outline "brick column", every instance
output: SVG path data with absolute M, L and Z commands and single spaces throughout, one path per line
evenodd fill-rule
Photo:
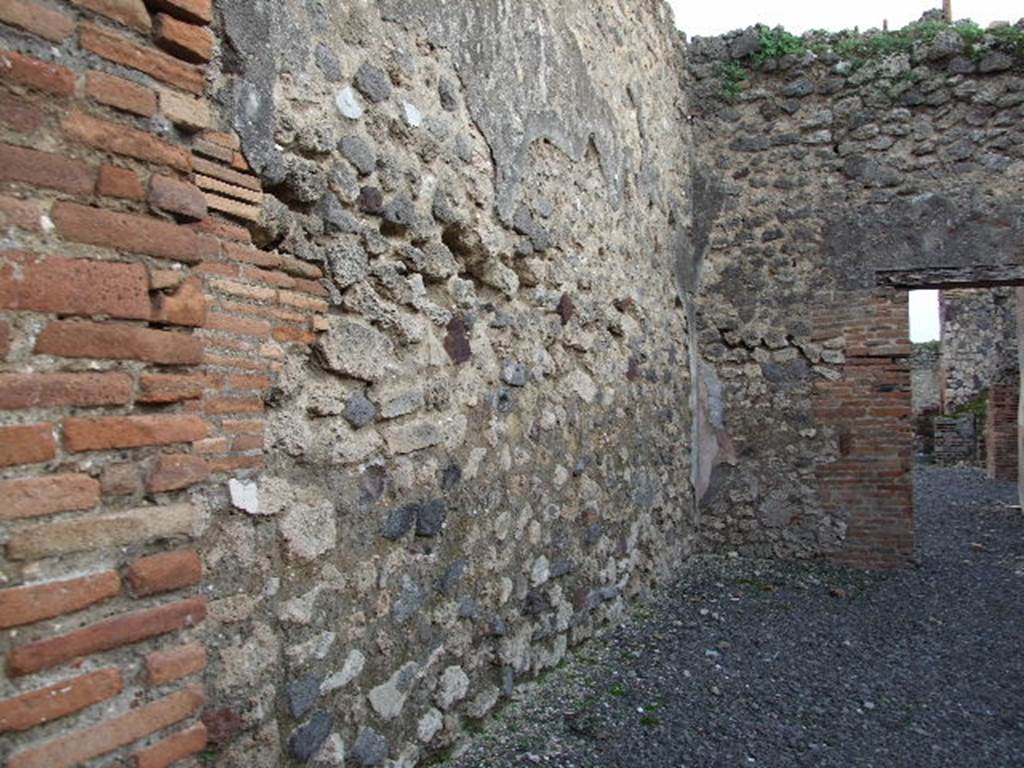
M 263 404 L 289 344 L 307 345 L 322 327 L 327 308 L 319 267 L 253 247 L 246 225 L 259 218 L 262 191 L 232 133 L 220 131 L 206 94 L 206 65 L 216 50 L 211 0 L 48 0 L 6 0 L 0 4 L 0 25 L 20 49 L 0 51 L 0 222 L 7 244 L 0 252 L 0 569 L 0 651 L 6 658 L 0 697 L 0 739 L 7 768 L 54 768 L 103 759 L 127 765 L 168 765 L 203 750 L 206 591 L 198 538 L 204 523 L 190 491 L 252 474 L 263 465 Z
M 913 437 L 909 359 L 910 352 L 907 295 L 903 291 L 881 290 L 843 293 L 815 310 L 815 338 L 824 345 L 845 350 L 842 363 L 834 366 L 832 375 L 819 382 L 815 391 L 815 414 L 818 427 L 833 431 L 838 445 L 838 459 L 820 466 L 817 472 L 821 501 L 833 517 L 847 520 L 844 546 L 832 556 L 836 561 L 865 568 L 892 568 L 906 565 L 914 554 L 912 484 Z
M 1015 383 L 1008 384 L 995 384 L 990 388 L 986 416 L 987 473 L 990 478 L 1001 481 L 1018 482 L 1018 439 L 1017 428 L 1019 401 L 1019 386 Z

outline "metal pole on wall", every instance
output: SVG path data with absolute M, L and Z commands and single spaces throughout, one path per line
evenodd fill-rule
M 944 20 L 948 23 L 952 23 L 953 19 L 952 0 L 943 0 L 943 12 Z

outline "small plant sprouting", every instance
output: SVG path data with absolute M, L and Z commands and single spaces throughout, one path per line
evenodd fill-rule
M 734 100 L 739 97 L 743 90 L 743 85 L 749 78 L 749 73 L 743 66 L 735 62 L 727 62 L 722 65 L 720 73 L 722 85 L 722 95 L 729 100 Z
M 782 58 L 790 55 L 799 56 L 808 51 L 802 38 L 793 34 L 780 26 L 770 29 L 766 27 L 760 30 L 760 46 L 753 56 L 754 63 L 759 66 L 768 61 Z

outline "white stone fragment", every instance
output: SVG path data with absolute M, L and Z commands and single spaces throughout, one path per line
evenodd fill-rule
M 258 485 L 254 482 L 242 481 L 232 478 L 228 482 L 231 502 L 234 507 L 247 513 L 253 515 L 260 515 Z
M 406 123 L 411 127 L 415 128 L 420 126 L 423 121 L 423 116 L 419 109 L 416 106 L 409 102 L 403 102 L 403 113 Z
M 356 92 L 350 85 L 337 91 L 335 97 L 335 101 L 337 108 L 341 115 L 349 119 L 356 120 L 361 118 L 364 113 L 364 109 Z

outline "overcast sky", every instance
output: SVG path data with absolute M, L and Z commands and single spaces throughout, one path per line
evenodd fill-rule
M 760 22 L 772 26 L 781 25 L 795 33 L 817 28 L 836 31 L 856 27 L 863 29 L 882 26 L 883 20 L 888 20 L 890 28 L 898 28 L 918 18 L 924 11 L 941 6 L 941 0 L 855 0 L 851 2 L 836 0 L 710 0 L 668 0 L 674 9 L 677 26 L 690 36 L 719 34 Z M 1015 22 L 1024 15 L 1024 1 L 1015 0 L 953 0 L 954 18 L 970 17 L 984 26 L 995 20 Z

